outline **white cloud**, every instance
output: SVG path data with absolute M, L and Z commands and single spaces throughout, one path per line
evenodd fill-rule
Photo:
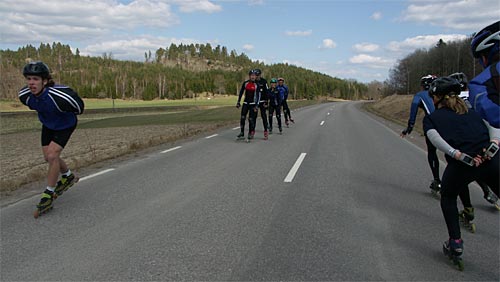
M 252 6 L 257 5 L 262 5 L 264 4 L 264 0 L 249 0 L 248 3 L 248 4 Z
M 379 45 L 371 43 L 361 43 L 353 45 L 353 49 L 357 52 L 364 53 L 370 52 L 374 52 L 378 50 L 379 49 Z
M 198 11 L 210 13 L 218 12 L 222 10 L 222 7 L 211 2 L 212 1 L 204 0 L 173 0 L 172 2 L 179 5 L 180 11 L 188 13 L 192 12 L 196 12 Z
M 414 0 L 412 4 L 408 6 L 401 16 L 401 20 L 408 21 L 419 22 L 454 29 L 473 30 L 477 31 L 499 19 L 500 2 L 497 0 L 462 0 L 456 1 L 452 0 L 442 1 L 430 1 Z
M 331 39 L 324 39 L 321 46 L 318 47 L 321 49 L 331 49 L 336 47 L 337 46 L 335 42 Z
M 303 62 L 299 61 L 289 60 L 283 60 L 282 62 L 283 64 L 287 64 L 296 66 L 300 67 L 303 66 Z
M 254 46 L 250 44 L 246 44 L 244 45 L 243 46 L 243 50 L 248 51 L 246 52 L 250 52 L 254 50 Z
M 375 20 L 379 21 L 378 20 L 382 19 L 382 13 L 377 11 L 378 12 L 374 12 L 370 17 L 371 19 Z
M 161 47 L 164 48 L 169 46 L 173 43 L 177 45 L 186 44 L 206 43 L 206 41 L 201 42 L 197 40 L 186 38 L 180 39 L 174 38 L 156 37 L 144 35 L 136 38 L 109 40 L 90 45 L 80 49 L 81 55 L 88 56 L 100 56 L 105 53 L 112 53 L 113 58 L 118 59 L 123 59 L 140 61 L 144 60 L 144 52 L 149 50 L 154 54 L 156 50 Z
M 425 48 L 426 49 L 436 45 L 439 40 L 441 39 L 446 42 L 461 40 L 465 39 L 468 36 L 459 34 L 440 34 L 436 35 L 423 35 L 410 38 L 407 38 L 403 41 L 393 41 L 388 44 L 388 50 L 395 52 L 408 53 L 412 52 L 417 49 Z
M 353 64 L 362 64 L 372 68 L 386 68 L 391 66 L 394 62 L 391 60 L 382 58 L 382 57 L 373 56 L 365 54 L 359 54 L 349 59 L 349 62 Z
M 312 30 L 306 30 L 304 31 L 287 31 L 284 33 L 288 36 L 310 36 L 312 34 Z
M 126 4 L 113 1 L 88 0 L 83 2 L 75 0 L 41 0 L 37 1 L 23 0 L 2 0 L 0 4 L 0 24 L 2 28 L 1 41 L 5 44 L 21 44 L 57 41 L 97 41 L 107 39 L 111 34 L 128 33 L 144 28 L 166 29 L 180 23 L 178 16 L 172 12 L 172 5 L 178 5 L 181 12 L 203 11 L 209 13 L 220 11 L 221 7 L 207 0 L 134 0 Z

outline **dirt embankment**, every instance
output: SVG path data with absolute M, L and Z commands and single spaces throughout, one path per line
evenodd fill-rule
M 214 130 L 223 126 L 228 126 L 227 122 L 217 123 L 200 123 L 181 125 L 160 125 L 91 129 L 76 129 L 61 156 L 73 170 L 106 160 L 111 159 L 153 146 L 193 136 L 203 132 Z M 0 135 L 0 195 L 7 195 L 22 185 L 28 183 L 40 180 L 46 177 L 47 167 L 42 154 L 40 142 L 40 131 L 26 132 Z
M 369 103 L 365 104 L 365 109 L 382 117 L 402 125 L 402 128 L 406 127 L 408 122 L 413 95 L 393 95 L 384 98 L 373 103 Z M 415 131 L 423 135 L 422 122 L 424 115 L 423 110 L 419 110 L 417 116 L 415 124 Z

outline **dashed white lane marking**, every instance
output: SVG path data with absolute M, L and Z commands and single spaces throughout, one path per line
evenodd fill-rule
M 291 169 L 286 177 L 285 176 L 284 182 L 290 183 L 291 182 L 292 182 L 295 176 L 295 175 L 300 167 L 306 155 L 306 153 L 301 153 L 300 155 Z
M 215 134 L 205 137 L 205 139 L 208 139 L 218 136 L 218 134 Z
M 112 169 L 108 169 L 92 174 L 85 177 L 80 178 L 79 181 L 84 181 L 97 176 L 102 175 L 115 170 L 116 169 L 110 168 Z
M 232 130 L 236 130 L 241 128 L 238 126 L 239 127 L 232 128 Z
M 325 123 L 325 121 L 322 121 L 320 124 L 320 126 L 323 126 Z
M 182 146 L 179 146 L 175 147 L 165 150 L 161 152 L 160 153 L 164 154 L 162 153 L 167 153 L 178 149 L 182 148 Z

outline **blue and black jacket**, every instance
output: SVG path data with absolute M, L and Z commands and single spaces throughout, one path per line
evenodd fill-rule
M 435 111 L 435 107 L 432 99 L 429 95 L 427 90 L 423 90 L 423 91 L 418 92 L 414 97 L 412 101 L 410 112 L 410 116 L 408 122 L 408 127 L 409 131 L 407 133 L 409 134 L 413 128 L 414 127 L 418 111 L 418 108 L 422 108 L 424 111 L 426 116 L 434 112 Z
M 281 106 L 282 102 L 282 97 L 281 99 L 280 91 L 276 88 L 272 88 L 272 86 L 269 90 L 269 102 L 271 106 L 277 106 L 277 107 Z
M 45 87 L 41 94 L 37 96 L 33 94 L 27 86 L 26 86 L 19 91 L 19 98 L 22 103 L 31 109 L 37 111 L 40 122 L 49 129 L 54 130 L 64 130 L 76 126 L 77 122 L 77 118 L 76 115 L 82 114 L 84 110 L 84 103 L 75 91 L 66 86 L 60 85 L 56 85 L 52 87 Z
M 287 101 L 288 96 L 289 92 L 288 88 L 287 86 L 283 84 L 282 86 L 278 85 L 277 88 L 279 90 L 282 102 L 283 101 Z
M 499 86 L 495 83 L 495 79 L 498 83 L 499 78 L 500 64 L 497 62 L 496 64 L 492 64 L 472 80 L 469 82 L 469 100 L 474 110 L 493 127 L 500 128 Z
M 256 81 L 258 85 L 259 98 L 259 103 L 264 103 L 264 104 L 268 102 L 268 94 L 269 90 L 267 82 L 267 80 L 263 78 L 261 78 L 257 80 Z

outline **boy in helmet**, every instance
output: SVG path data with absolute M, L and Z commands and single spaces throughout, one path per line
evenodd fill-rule
M 244 136 L 245 120 L 248 113 L 249 126 L 248 139 L 253 139 L 255 132 L 255 126 L 257 115 L 259 99 L 258 94 L 258 86 L 256 80 L 257 74 L 255 70 L 249 70 L 249 79 L 243 82 L 239 94 L 238 100 L 236 105 L 237 109 L 241 107 L 241 101 L 243 94 L 245 95 L 243 105 L 241 111 L 240 127 L 241 131 L 237 138 L 242 139 Z
M 289 96 L 289 91 L 288 87 L 284 83 L 284 78 L 279 77 L 281 78 L 278 78 L 278 85 L 277 87 L 280 92 L 281 98 L 282 98 L 283 112 L 285 120 L 285 123 L 288 128 L 290 120 L 293 124 L 295 122 L 294 121 L 291 117 L 291 112 L 287 102 L 288 94 Z
M 473 56 L 478 59 L 479 63 L 483 66 L 484 70 L 469 82 L 469 99 L 474 110 L 480 114 L 490 125 L 500 129 L 500 104 L 499 100 L 500 84 L 500 31 L 500 21 L 497 21 L 478 32 L 472 40 L 471 47 Z
M 281 134 L 282 132 L 281 113 L 280 109 L 282 100 L 281 101 L 281 96 L 279 91 L 277 88 L 277 81 L 274 77 L 270 81 L 270 83 L 271 87 L 269 91 L 269 133 L 272 134 L 273 122 L 273 113 L 276 112 L 276 118 L 278 123 L 279 133 Z
M 403 138 L 412 132 L 416 119 L 417 113 L 419 108 L 423 109 L 426 116 L 434 112 L 435 108 L 432 100 L 428 94 L 428 92 L 430 85 L 437 77 L 433 75 L 426 75 L 421 78 L 421 91 L 416 94 L 415 95 L 412 101 L 409 120 L 407 128 L 403 130 L 400 136 Z M 427 154 L 428 162 L 432 172 L 433 176 L 433 181 L 430 186 L 432 193 L 439 196 L 440 188 L 439 163 L 437 154 L 436 149 L 429 140 L 426 135 L 425 137 L 427 148 Z
M 499 170 L 499 154 L 486 154 L 485 149 L 490 147 L 494 144 L 498 145 L 500 141 L 500 130 L 492 127 L 474 111 L 470 111 L 463 100 L 458 97 L 461 91 L 460 85 L 457 80 L 447 77 L 441 77 L 432 82 L 429 93 L 436 107 L 435 111 L 429 115 L 425 116 L 423 121 L 424 131 L 434 146 L 444 153 L 448 163 L 443 174 L 441 193 L 441 207 L 448 230 L 449 239 L 443 244 L 443 251 L 463 270 L 463 264 L 461 257 L 463 250 L 463 241 L 461 237 L 459 222 L 459 215 L 457 207 L 457 197 L 462 191 L 466 190 L 469 183 L 475 181 L 485 182 L 498 196 L 500 183 Z
M 34 214 L 35 218 L 52 208 L 53 200 L 78 181 L 78 177 L 70 170 L 64 160 L 61 159 L 60 155 L 70 138 L 77 125 L 77 119 L 76 115 L 83 113 L 84 107 L 83 102 L 73 90 L 66 86 L 56 85 L 52 79 L 48 66 L 42 62 L 32 62 L 24 66 L 23 73 L 26 79 L 27 85 L 19 91 L 19 97 L 20 101 L 31 109 L 37 111 L 39 119 L 42 124 L 41 144 L 44 157 L 49 166 L 47 180 L 47 186 L 45 190 Z M 62 174 L 61 178 L 58 182 L 59 174 Z

